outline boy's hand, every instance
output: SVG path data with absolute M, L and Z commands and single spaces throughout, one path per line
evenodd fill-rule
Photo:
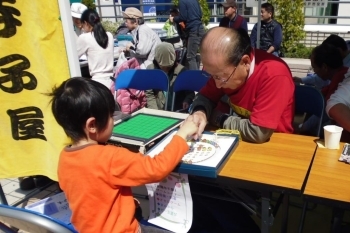
M 187 140 L 188 137 L 191 137 L 197 132 L 198 128 L 197 123 L 196 125 L 192 118 L 194 117 L 190 116 L 183 122 L 183 123 L 177 133 L 177 135 L 181 137 L 186 140 Z

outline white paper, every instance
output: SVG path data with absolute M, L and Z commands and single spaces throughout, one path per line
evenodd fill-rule
M 186 174 L 172 173 L 160 183 L 146 184 L 147 192 L 148 190 L 150 210 L 149 222 L 171 231 L 178 233 L 183 233 L 188 232 L 192 224 L 193 214 L 192 210 L 193 210 L 192 198 L 188 181 L 188 177 Z
M 68 202 L 63 192 L 60 193 L 55 195 L 44 199 L 34 203 L 26 206 L 25 208 L 51 217 L 59 220 L 66 224 L 70 224 L 71 222 L 71 217 L 72 213 L 70 209 L 69 210 Z
M 215 134 L 202 134 L 201 140 L 206 139 L 212 141 L 216 141 L 216 143 L 220 146 L 216 150 L 213 156 L 203 161 L 195 163 L 193 164 L 195 165 L 211 167 L 217 167 L 217 166 L 225 155 L 226 155 L 230 148 L 237 138 L 237 137 L 228 136 L 222 135 L 218 135 L 216 138 Z M 169 143 L 173 136 L 178 131 L 174 131 L 166 138 L 153 149 L 148 154 L 151 156 L 153 156 L 160 153 L 168 143 Z

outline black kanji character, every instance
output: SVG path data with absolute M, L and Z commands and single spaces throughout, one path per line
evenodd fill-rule
M 39 108 L 32 106 L 26 107 L 13 110 L 9 109 L 7 113 L 10 117 L 11 121 L 12 135 L 13 139 L 18 140 L 26 140 L 36 138 L 41 139 L 47 141 L 44 132 L 44 120 L 40 120 L 44 117 L 42 112 Z

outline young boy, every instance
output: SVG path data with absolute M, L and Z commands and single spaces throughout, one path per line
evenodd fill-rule
M 139 153 L 132 153 L 126 149 L 104 144 L 111 136 L 113 125 L 113 117 L 115 102 L 111 93 L 104 85 L 86 78 L 71 78 L 53 90 L 52 111 L 56 120 L 63 128 L 66 133 L 72 140 L 72 144 L 64 148 L 60 155 L 58 167 L 58 176 L 60 186 L 65 193 L 72 212 L 72 223 L 78 232 L 85 233 L 89 232 L 94 233 L 131 232 L 129 233 L 141 232 L 143 226 L 138 223 L 134 216 L 135 212 L 135 204 L 130 187 L 161 181 L 175 168 L 189 148 L 186 142 L 186 138 L 194 134 L 197 130 L 197 126 L 191 121 L 184 122 L 182 126 L 169 144 L 165 147 L 163 152 L 153 158 Z

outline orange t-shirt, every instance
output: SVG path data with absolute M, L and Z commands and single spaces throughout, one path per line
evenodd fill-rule
M 159 182 L 167 176 L 175 167 L 188 150 L 188 146 L 185 140 L 180 137 L 175 135 L 169 144 L 165 147 L 163 152 L 153 158 L 144 155 L 140 153 L 133 153 L 124 148 L 117 147 L 110 145 L 87 145 L 77 148 L 65 148 L 61 153 L 58 166 L 58 176 L 60 186 L 65 193 L 72 213 L 72 223 L 79 233 L 112 233 L 117 232 L 134 233 L 138 231 L 139 227 L 137 220 L 134 218 L 135 206 L 130 186 L 137 186 L 149 183 Z

